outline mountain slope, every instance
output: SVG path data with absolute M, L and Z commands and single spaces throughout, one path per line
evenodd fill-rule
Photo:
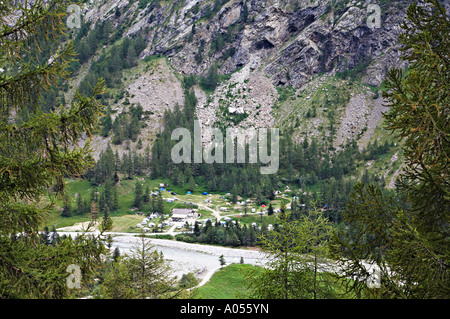
M 223 79 L 213 91 L 198 85 L 193 86 L 197 102 L 197 115 L 202 125 L 202 139 L 205 144 L 211 140 L 211 127 L 278 127 L 292 130 L 292 138 L 299 143 L 313 136 L 332 150 L 339 149 L 349 140 L 356 140 L 361 149 L 369 143 L 391 141 L 381 126 L 381 113 L 385 111 L 379 89 L 386 71 L 392 66 L 405 67 L 400 61 L 396 40 L 409 1 L 380 1 L 380 27 L 370 27 L 370 20 L 374 13 L 368 5 L 379 3 L 375 1 L 306 1 L 276 0 L 254 1 L 230 0 L 154 1 L 148 0 L 132 1 L 110 0 L 83 4 L 84 21 L 94 30 L 106 20 L 111 33 L 107 44 L 97 50 L 97 55 L 126 38 L 132 39 L 139 35 L 145 39 L 145 47 L 140 53 L 137 65 L 124 71 L 121 84 L 112 89 L 108 103 L 112 111 L 112 119 L 122 112 L 128 112 L 127 105 L 140 104 L 146 113 L 144 128 L 139 135 L 144 148 L 152 145 L 163 124 L 162 115 L 165 110 L 173 110 L 176 104 L 184 105 L 183 79 L 189 76 L 206 78 L 212 67 L 216 66 Z M 110 136 L 105 139 L 97 137 L 94 150 L 96 158 L 110 140 Z M 137 141 L 113 146 L 120 154 L 136 147 Z

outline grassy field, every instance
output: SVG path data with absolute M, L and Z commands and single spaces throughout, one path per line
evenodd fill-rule
M 141 223 L 144 217 L 139 215 L 123 215 L 125 216 L 112 217 L 113 223 L 113 227 L 111 231 L 116 232 L 129 232 L 130 230 L 135 228 L 136 224 Z
M 262 267 L 246 264 L 231 264 L 217 271 L 207 283 L 197 289 L 194 298 L 199 299 L 247 299 L 251 297 L 248 295 L 246 275 L 250 273 L 257 273 L 263 270 Z M 345 291 L 341 285 L 335 282 L 331 283 L 335 294 L 335 298 L 341 299 L 356 298 L 356 296 L 352 294 L 348 295 L 344 294 Z M 319 273 L 319 279 L 321 276 Z
M 195 298 L 200 299 L 232 299 L 249 298 L 246 295 L 245 274 L 251 271 L 256 271 L 263 268 L 247 264 L 231 264 L 225 267 L 224 267 L 214 274 L 210 280 L 204 285 L 198 288 L 196 294 Z

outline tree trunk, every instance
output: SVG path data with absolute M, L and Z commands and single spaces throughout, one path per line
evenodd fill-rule
M 315 251 L 314 258 L 314 289 L 313 291 L 314 295 L 314 299 L 317 299 L 317 289 L 316 285 L 317 281 L 317 254 Z

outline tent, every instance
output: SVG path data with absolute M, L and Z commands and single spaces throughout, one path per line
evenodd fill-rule
M 201 193 L 204 195 L 205 195 L 209 194 L 206 192 Z
M 162 191 L 166 190 L 162 187 L 159 189 Z
M 187 191 L 187 194 L 191 194 L 191 191 Z

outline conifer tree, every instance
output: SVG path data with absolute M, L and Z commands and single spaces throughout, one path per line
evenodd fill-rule
M 110 210 L 108 206 L 109 205 L 106 205 L 103 211 L 103 218 L 102 222 L 104 227 L 107 225 L 110 219 Z
M 191 192 L 195 192 L 196 187 L 195 185 L 195 181 L 192 175 L 190 175 L 188 183 L 188 187 Z
M 269 216 L 274 214 L 274 210 L 271 202 L 270 204 L 269 202 L 268 213 Z
M 308 294 L 305 286 L 309 286 L 310 282 L 307 269 L 306 269 L 301 257 L 302 247 L 300 243 L 301 238 L 300 235 L 298 222 L 291 222 L 289 212 L 278 214 L 278 223 L 282 226 L 281 231 L 276 231 L 268 232 L 266 236 L 261 236 L 261 240 L 263 251 L 267 256 L 268 260 L 268 267 L 261 273 L 252 273 L 249 278 L 248 285 L 252 297 L 259 298 L 280 298 L 284 299 L 295 298 L 306 298 Z
M 246 1 L 244 1 L 242 11 L 242 19 L 244 23 L 246 23 L 248 18 L 248 9 Z
M 78 264 L 83 275 L 83 284 L 91 282 L 102 256 L 106 251 L 96 238 L 79 235 L 76 241 L 60 238 L 55 245 L 40 245 L 38 240 L 34 240 L 42 226 L 45 214 L 53 205 L 56 199 L 64 199 L 66 177 L 77 177 L 83 174 L 92 162 L 90 141 L 103 108 L 95 97 L 101 95 L 105 88 L 104 81 L 96 82 L 86 97 L 76 91 L 72 101 L 48 111 L 40 102 L 43 92 L 67 79 L 69 75 L 68 66 L 75 56 L 73 43 L 65 38 L 66 26 L 64 22 L 67 15 L 66 10 L 70 2 L 61 0 L 29 2 L 3 1 L 0 5 L 0 16 L 9 20 L 9 24 L 5 23 L 0 24 L 0 64 L 4 70 L 0 76 L 0 287 L 2 298 L 61 298 L 76 294 L 75 290 L 70 290 L 66 281 L 68 274 L 65 269 L 71 264 Z M 44 205 L 40 199 L 47 194 L 52 189 L 50 205 Z M 12 239 L 11 234 L 26 233 L 28 244 L 21 238 Z M 81 139 L 86 139 L 83 147 L 78 146 Z M 83 250 L 82 254 L 74 253 Z
M 113 185 L 112 187 L 112 182 L 110 178 L 108 178 L 105 180 L 104 187 L 104 204 L 111 207 L 112 205 L 112 195 L 113 197 L 112 191 Z
M 219 258 L 220 265 L 222 268 L 225 264 L 226 266 L 226 262 L 225 259 L 223 255 L 222 254 Z
M 140 243 L 136 244 L 126 258 L 116 257 L 115 261 L 111 270 L 106 277 L 104 281 L 100 286 L 100 290 L 101 294 L 104 298 L 119 299 L 171 298 L 176 298 L 180 292 L 176 287 L 177 279 L 173 276 L 169 263 L 164 260 L 163 254 L 158 252 L 150 243 L 146 237 L 142 236 Z
M 214 65 L 211 65 L 209 69 L 206 77 L 203 81 L 203 84 L 206 89 L 211 90 L 215 90 L 215 89 L 219 83 L 219 80 L 218 69 L 217 65 L 213 64 Z
M 146 203 L 150 202 L 150 191 L 149 186 L 147 183 L 145 190 L 144 200 Z
M 232 195 L 231 202 L 234 204 L 236 204 L 238 196 L 238 192 L 236 184 L 235 184 L 232 189 Z
M 83 213 L 89 214 L 88 213 L 90 212 L 90 208 L 86 199 L 84 199 L 83 202 L 83 209 L 84 207 Z
M 158 213 L 159 212 L 160 214 L 164 214 L 164 201 L 162 197 L 161 192 L 159 192 L 158 195 L 157 203 L 156 208 Z
M 135 193 L 134 206 L 140 209 L 142 208 L 142 186 L 140 182 L 138 181 L 136 181 L 135 186 Z
M 263 272 L 254 273 L 248 283 L 252 297 L 261 298 L 281 298 L 285 299 L 296 298 L 324 298 L 335 297 L 330 285 L 322 282 L 318 279 L 317 272 L 322 270 L 320 265 L 328 255 L 328 242 L 332 229 L 327 219 L 321 215 L 321 211 L 314 207 L 308 216 L 303 216 L 302 220 L 292 220 L 291 212 L 285 211 L 280 212 L 277 217 L 277 228 L 260 236 L 261 246 L 269 261 Z
M 99 215 L 98 209 L 96 204 L 93 200 L 91 203 L 91 208 L 90 212 L 91 218 L 94 222 L 95 221 L 98 219 Z
M 113 188 L 112 199 L 111 210 L 114 211 L 118 210 L 119 209 L 118 192 L 117 185 L 114 185 Z
M 63 209 L 61 213 L 61 216 L 64 217 L 70 217 L 71 215 L 71 206 L 69 200 L 65 200 L 64 202 Z
M 112 121 L 110 113 L 109 109 L 107 115 L 103 118 L 102 123 L 102 127 L 101 134 L 103 137 L 107 137 L 112 127 Z
M 120 256 L 120 251 L 119 247 L 116 247 L 114 250 L 113 255 L 112 257 L 115 262 L 117 261 Z
M 77 209 L 76 211 L 77 215 L 82 215 L 85 211 L 84 202 L 82 198 L 81 194 L 78 194 L 77 201 Z
M 449 182 L 450 132 L 449 118 L 450 106 L 450 71 L 449 67 L 450 45 L 450 21 L 445 9 L 437 0 L 427 0 L 423 5 L 411 4 L 407 11 L 407 19 L 402 26 L 404 31 L 398 39 L 402 46 L 403 59 L 409 63 L 408 71 L 393 69 L 388 73 L 384 95 L 390 108 L 385 116 L 389 129 L 402 140 L 405 159 L 405 166 L 397 184 L 398 198 L 385 194 L 375 185 L 357 184 L 344 214 L 344 220 L 350 229 L 342 231 L 336 239 L 335 253 L 340 256 L 343 266 L 343 276 L 363 277 L 368 273 L 359 260 L 364 259 L 380 269 L 380 288 L 367 291 L 365 283 L 354 281 L 348 288 L 353 290 L 360 296 L 366 295 L 387 298 L 448 298 L 450 294 L 450 234 L 448 225 L 450 220 L 450 186 Z

